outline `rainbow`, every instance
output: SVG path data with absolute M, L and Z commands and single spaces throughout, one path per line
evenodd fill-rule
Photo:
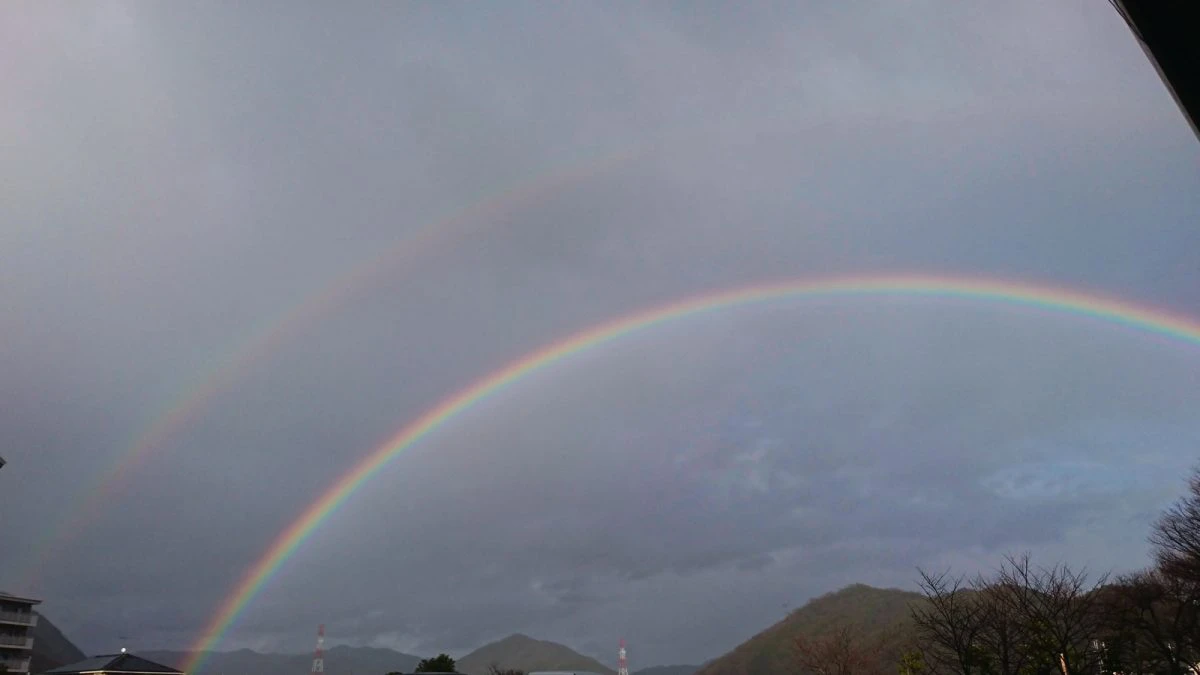
M 263 323 L 202 373 L 120 453 L 111 468 L 65 510 L 66 516 L 60 525 L 46 529 L 42 537 L 30 547 L 28 567 L 17 574 L 17 588 L 30 592 L 38 582 L 37 575 L 54 552 L 84 531 L 104 510 L 101 505 L 105 497 L 116 493 L 127 481 L 135 468 L 199 418 L 218 397 L 290 338 L 312 326 L 344 304 L 349 298 L 407 262 L 420 261 L 432 246 L 451 233 L 463 234 L 464 225 L 529 204 L 578 182 L 610 170 L 639 155 L 647 146 L 641 145 L 616 152 L 586 158 L 513 185 L 439 220 L 421 227 L 382 251 L 369 261 L 354 267 L 314 294 L 307 297 L 287 311 Z
M 783 281 L 706 294 L 637 312 L 588 329 L 537 350 L 476 381 L 461 392 L 444 399 L 372 451 L 338 479 L 272 542 L 264 554 L 249 568 L 219 606 L 191 651 L 193 655 L 184 670 L 193 674 L 202 667 L 207 652 L 212 651 L 247 606 L 304 541 L 355 492 L 392 459 L 424 439 L 458 415 L 517 382 L 579 354 L 672 321 L 741 306 L 793 299 L 906 296 L 994 303 L 1074 316 L 1158 335 L 1200 347 L 1200 323 L 1187 317 L 1109 297 L 1059 288 L 1006 281 L 937 276 L 899 275 L 895 276 L 863 276 Z
M 420 262 L 431 248 L 453 232 L 461 236 L 466 224 L 533 203 L 571 185 L 612 170 L 661 147 L 697 136 L 711 137 L 721 129 L 699 127 L 695 129 L 673 129 L 610 152 L 587 155 L 503 188 L 403 237 L 366 262 L 356 265 L 286 311 L 262 323 L 205 367 L 135 436 L 116 456 L 110 469 L 100 474 L 90 488 L 79 491 L 58 525 L 44 529 L 41 537 L 28 548 L 27 565 L 16 574 L 15 590 L 33 593 L 47 561 L 64 546 L 75 539 L 105 511 L 102 507 L 105 498 L 120 491 L 136 468 L 201 417 L 213 402 L 287 341 L 343 306 L 345 301 L 406 262 Z M 735 136 L 745 135 L 744 128 L 764 129 L 763 125 L 735 128 Z

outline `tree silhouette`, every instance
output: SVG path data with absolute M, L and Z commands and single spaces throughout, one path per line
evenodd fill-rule
M 1189 675 L 1197 656 L 1195 635 L 1200 634 L 1200 611 L 1195 583 L 1153 569 L 1124 576 L 1104 591 L 1104 614 L 1111 641 L 1118 649 L 1107 655 L 1109 663 L 1122 666 L 1127 670 L 1143 669 L 1166 675 Z
M 1083 675 L 1097 672 L 1099 655 L 1091 642 L 1103 631 L 1103 619 L 1100 589 L 1106 586 L 1108 575 L 1100 575 L 1096 581 L 1089 581 L 1087 570 L 1076 570 L 1064 564 L 1043 568 L 1032 568 L 1028 554 L 1019 557 L 1007 556 L 1000 569 L 995 584 L 1006 591 L 1000 595 L 1002 601 L 1021 624 L 1027 627 L 1028 654 L 1043 663 L 1057 661 L 1064 675 Z
M 980 675 L 985 669 L 980 652 L 987 616 L 985 607 L 965 583 L 962 577 L 951 577 L 947 571 L 936 575 L 919 569 L 921 591 L 926 596 L 926 603 L 912 608 L 911 613 L 921 647 L 922 662 L 936 672 L 954 675 Z
M 419 662 L 415 670 L 416 673 L 456 673 L 456 661 L 444 652 L 436 657 L 429 659 L 424 659 Z
M 1150 541 L 1158 567 L 1164 574 L 1194 582 L 1200 582 L 1200 469 L 1195 469 L 1189 479 L 1187 493 L 1162 514 L 1154 525 Z

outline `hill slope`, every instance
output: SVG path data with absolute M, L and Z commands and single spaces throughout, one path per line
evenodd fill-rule
M 760 675 L 764 673 L 791 672 L 795 670 L 792 644 L 797 637 L 820 637 L 839 625 L 852 625 L 860 628 L 864 641 L 881 643 L 886 672 L 893 672 L 904 645 L 912 636 L 910 606 L 923 600 L 920 594 L 893 589 L 880 589 L 860 584 L 856 584 L 835 592 L 813 599 L 781 621 L 756 635 L 727 654 L 710 662 L 698 671 L 696 675 Z
M 336 646 L 326 650 L 324 656 L 325 672 L 329 675 L 382 675 L 392 671 L 411 672 L 419 661 L 419 657 L 388 649 L 365 647 Z M 287 654 L 261 653 L 246 649 L 230 652 L 213 652 L 206 661 L 208 672 L 224 675 L 293 675 L 310 672 L 312 658 L 311 654 Z M 137 650 L 139 655 L 157 662 L 181 668 L 188 660 L 189 652 Z
M 672 665 L 668 666 L 655 666 L 633 671 L 631 675 L 694 675 L 700 668 L 700 666 L 690 665 Z
M 85 654 L 77 647 L 45 616 L 38 612 L 39 619 L 37 624 L 32 631 L 34 646 L 31 657 L 31 672 L 38 673 L 61 666 L 77 662 L 86 658 Z
M 561 644 L 537 640 L 521 634 L 515 634 L 501 640 L 482 646 L 457 661 L 458 671 L 467 675 L 487 675 L 489 664 L 496 663 L 502 667 L 519 669 L 526 672 L 542 670 L 579 670 L 609 675 L 615 672 L 594 659 L 582 655 Z

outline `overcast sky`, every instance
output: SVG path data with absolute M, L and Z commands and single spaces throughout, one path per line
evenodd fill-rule
M 421 412 L 514 358 L 609 318 L 680 297 L 768 279 L 889 271 L 992 276 L 1090 289 L 1200 317 L 1200 146 L 1127 28 L 1104 0 L 1029 2 L 727 3 L 5 3 L 0 9 L 0 447 L 0 588 L 44 598 L 43 611 L 86 651 L 185 647 L 272 539 L 345 470 Z M 1200 349 L 1073 318 L 964 302 L 855 300 L 774 304 L 712 314 L 650 330 L 532 377 L 456 419 L 379 472 L 309 539 L 264 589 L 220 647 L 307 651 L 321 621 L 331 642 L 457 654 L 518 630 L 613 661 L 618 637 L 629 641 L 632 666 L 701 661 L 721 654 L 813 596 L 855 581 L 912 588 L 916 566 L 987 569 L 1015 550 L 1104 570 L 1143 565 L 1148 521 L 1182 489 L 1182 472 L 1200 458 Z M 221 389 L 102 496 L 79 536 L 60 536 L 91 489 L 162 416 L 222 372 Z M 244 348 L 299 308 L 304 315 L 251 359 Z M 27 587 L 34 548 L 59 541 Z M 341 287 L 322 311 L 311 299 Z

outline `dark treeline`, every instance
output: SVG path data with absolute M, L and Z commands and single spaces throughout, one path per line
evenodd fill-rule
M 914 604 L 900 661 L 876 658 L 880 648 L 843 626 L 818 639 L 800 639 L 794 647 L 799 671 L 816 675 L 926 675 L 1200 675 L 1200 470 L 1190 476 L 1187 493 L 1155 520 L 1149 540 L 1154 565 L 1147 569 L 1115 578 L 1062 564 L 1039 565 L 1027 555 L 1005 557 L 993 573 L 972 578 L 918 570 L 923 602 Z

